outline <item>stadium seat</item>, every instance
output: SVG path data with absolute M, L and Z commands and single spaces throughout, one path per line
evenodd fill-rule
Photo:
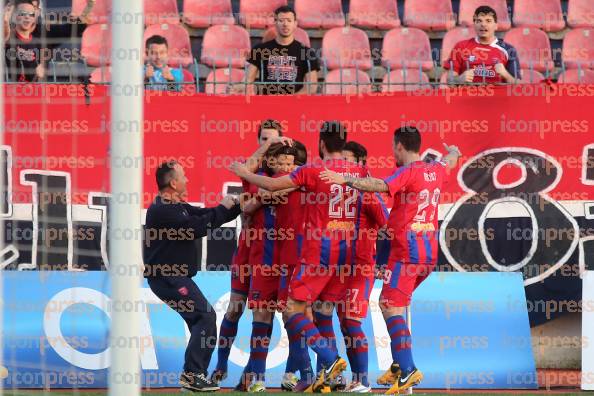
M 493 8 L 497 12 L 498 26 L 498 31 L 508 31 L 511 27 L 511 21 L 506 0 L 460 0 L 459 19 L 459 24 L 462 26 L 474 26 L 473 16 L 476 9 L 480 6 L 487 5 Z
M 569 0 L 568 4 L 567 19 L 567 23 L 570 27 L 574 28 L 585 27 L 594 27 L 594 3 L 590 0 Z
M 552 70 L 554 66 L 552 59 L 551 47 L 548 35 L 543 31 L 539 29 L 529 28 L 513 28 L 505 34 L 505 41 L 515 47 L 517 51 L 520 63 L 520 67 L 530 69 L 531 67 L 540 72 L 544 72 L 547 70 Z
M 224 68 L 211 71 L 207 77 L 205 87 L 205 92 L 208 94 L 214 94 L 219 95 L 230 94 L 230 84 L 243 82 L 245 77 L 244 69 L 234 69 Z
M 146 28 L 144 35 L 144 43 L 150 37 L 154 35 L 159 35 L 163 36 L 167 39 L 169 48 L 169 60 L 168 64 L 172 67 L 177 67 L 181 66 L 186 67 L 193 62 L 192 52 L 189 35 L 187 31 L 181 25 L 177 24 L 170 25 L 166 24 L 160 25 L 151 25 Z
M 342 4 L 341 0 L 295 0 L 294 6 L 298 19 L 299 25 L 305 29 L 315 29 L 319 28 L 328 29 L 336 27 L 340 27 L 345 25 L 345 18 L 342 9 Z
M 310 38 L 308 34 L 305 30 L 298 27 L 295 32 L 295 39 L 300 42 L 305 46 L 311 48 Z M 271 27 L 265 31 L 262 38 L 262 42 L 266 42 L 275 39 L 277 34 L 275 27 Z
M 89 25 L 83 32 L 81 42 L 81 54 L 89 66 L 95 67 L 110 64 L 111 56 L 111 30 L 107 24 L 95 24 L 93 25 Z
M 442 41 L 441 58 L 440 57 L 442 66 L 445 66 L 446 62 L 450 56 L 452 50 L 457 43 L 461 41 L 470 39 L 475 37 L 475 32 L 473 28 L 469 27 L 456 27 L 445 34 Z
M 384 37 L 382 51 L 382 64 L 393 69 L 418 68 L 420 67 L 425 71 L 433 69 L 433 63 L 431 53 L 431 48 L 428 35 L 424 31 L 414 28 L 397 28 L 389 31 Z
M 89 24 L 105 24 L 109 23 L 111 16 L 112 4 L 112 0 L 96 0 L 96 2 L 92 9 L 92 10 L 88 17 L 89 19 Z M 80 16 L 87 4 L 87 0 L 72 0 L 72 16 Z
M 418 69 L 401 69 L 399 70 L 395 70 L 385 75 L 383 79 L 382 92 L 389 92 L 412 91 L 423 88 L 423 84 L 428 84 L 429 80 L 427 76 Z M 430 86 L 425 85 L 426 88 Z
M 162 24 L 180 24 L 180 17 L 177 4 L 177 0 L 144 0 L 145 25 Z
M 203 37 L 201 60 L 202 63 L 212 67 L 229 67 L 242 68 L 245 66 L 246 58 L 250 50 L 250 37 L 248 32 L 243 27 L 235 25 L 219 25 L 208 28 Z
M 349 23 L 351 25 L 372 29 L 376 29 L 387 30 L 401 26 L 397 6 L 397 2 L 394 0 L 350 0 Z
M 90 81 L 97 84 L 100 83 L 107 83 L 111 82 L 111 67 L 109 66 L 104 66 L 94 69 L 93 71 L 90 75 Z
M 452 29 L 456 24 L 455 15 L 453 11 L 451 0 L 405 0 L 404 9 L 404 25 L 426 30 L 440 31 Z
M 213 25 L 235 24 L 232 9 L 231 0 L 184 0 L 183 7 L 183 17 L 186 24 L 194 28 L 206 28 Z
M 522 80 L 521 78 L 520 83 L 526 84 L 531 83 L 538 83 L 544 80 L 545 80 L 545 76 L 541 73 L 535 70 L 526 69 L 522 69 L 521 72 Z
M 563 43 L 562 58 L 566 68 L 587 68 L 594 69 L 594 29 L 590 28 L 578 28 L 569 31 L 565 36 Z
M 559 76 L 558 81 L 560 83 L 569 83 L 590 84 L 594 84 L 594 71 L 590 70 L 585 70 L 571 69 L 567 70 Z
M 255 28 L 259 29 L 274 25 L 274 10 L 279 7 L 287 4 L 287 0 L 240 0 L 240 23 L 244 25 L 248 28 Z
M 322 41 L 322 55 L 326 62 L 328 69 L 349 68 L 357 68 L 363 70 L 369 70 L 373 66 L 369 39 L 366 33 L 361 29 L 349 27 L 339 27 L 331 29 L 326 32 Z
M 342 69 L 340 70 L 333 70 L 328 73 L 325 78 L 324 90 L 325 94 L 339 94 L 354 95 L 359 93 L 362 94 L 371 92 L 371 81 L 369 75 L 361 70 L 349 69 Z
M 563 30 L 565 26 L 560 0 L 515 0 L 514 7 L 513 21 L 515 26 L 520 27 L 529 27 L 542 29 L 547 32 L 557 32 Z

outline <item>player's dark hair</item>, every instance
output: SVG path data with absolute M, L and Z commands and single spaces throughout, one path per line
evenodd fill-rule
M 304 166 L 307 162 L 307 150 L 304 144 L 298 141 L 293 141 L 293 146 L 296 150 L 297 151 L 297 155 L 295 157 L 295 165 L 300 166 Z
M 155 44 L 158 45 L 166 45 L 168 48 L 168 43 L 166 38 L 162 36 L 158 35 L 153 35 L 147 39 L 145 46 L 146 49 L 149 49 L 151 45 Z
M 367 149 L 362 145 L 361 144 L 354 141 L 350 141 L 345 144 L 343 151 L 349 151 L 353 153 L 355 157 L 355 159 L 357 163 L 361 163 L 364 165 L 366 164 L 367 156 Z
M 21 4 L 27 4 L 32 6 L 35 7 L 34 3 L 33 5 L 33 0 L 16 0 L 14 5 L 15 9 Z
M 495 10 L 491 7 L 486 5 L 482 5 L 484 6 L 479 6 L 475 11 L 473 16 L 473 20 L 477 18 L 480 15 L 492 15 L 494 19 L 495 22 L 497 22 L 497 14 Z
M 417 153 L 420 152 L 421 142 L 421 136 L 419 131 L 415 127 L 411 126 L 405 126 L 400 128 L 396 129 L 394 136 L 394 143 L 396 144 L 401 143 L 406 151 L 413 152 Z
M 274 10 L 274 16 L 276 20 L 277 18 L 280 13 L 291 13 L 293 14 L 295 19 L 296 19 L 296 13 L 294 9 L 292 7 L 288 6 L 281 6 Z
M 263 129 L 276 129 L 279 134 L 279 136 L 283 136 L 283 130 L 282 125 L 278 121 L 271 119 L 270 119 L 263 120 L 258 129 L 258 134 L 257 136 L 259 140 Z
M 174 160 L 164 162 L 157 168 L 156 175 L 156 181 L 159 191 L 161 191 L 168 187 L 169 187 L 171 181 L 175 175 L 175 167 L 178 163 Z
M 297 151 L 294 147 L 288 146 L 282 143 L 275 143 L 267 150 L 264 156 L 264 160 L 262 163 L 262 168 L 266 174 L 270 175 L 274 174 L 272 167 L 269 161 L 274 160 L 281 155 L 292 155 L 296 158 Z
M 336 121 L 326 121 L 322 126 L 320 132 L 320 141 L 323 141 L 328 152 L 333 153 L 342 151 L 346 142 L 347 138 L 347 130 L 340 122 Z

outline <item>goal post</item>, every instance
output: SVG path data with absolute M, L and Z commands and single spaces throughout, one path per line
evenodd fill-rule
M 111 96 L 110 175 L 111 195 L 109 226 L 109 269 L 112 288 L 111 305 L 109 392 L 109 396 L 139 396 L 142 382 L 139 353 L 140 337 L 140 315 L 147 309 L 141 300 L 140 291 L 142 276 L 142 234 L 141 217 L 143 202 L 142 172 L 143 161 L 122 161 L 123 158 L 141 159 L 143 155 L 143 105 L 144 99 L 143 76 L 143 34 L 144 28 L 143 1 L 139 0 L 113 1 L 112 20 L 112 73 Z M 121 236 L 133 235 L 128 239 Z M 130 162 L 132 166 L 122 166 Z M 131 310 L 124 309 L 131 306 Z

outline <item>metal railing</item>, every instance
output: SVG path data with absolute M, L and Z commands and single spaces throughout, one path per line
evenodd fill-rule
M 362 94 L 372 92 L 385 92 L 408 91 L 419 89 L 437 89 L 460 84 L 452 83 L 452 67 L 445 69 L 434 62 L 431 71 L 424 71 L 422 66 L 409 67 L 404 61 L 398 68 L 391 65 L 384 67 L 373 67 L 369 70 L 362 70 L 356 64 L 354 68 L 340 68 L 329 71 L 326 61 L 322 60 L 320 77 L 317 82 L 305 81 L 296 85 L 298 90 L 304 87 L 308 92 L 310 87 L 316 86 L 314 94 Z M 249 83 L 247 79 L 248 64 L 242 69 L 231 68 L 231 63 L 226 67 L 200 65 L 196 58 L 186 69 L 180 63 L 177 68 L 188 70 L 194 79 L 170 84 L 176 86 L 176 90 L 191 89 L 196 92 L 204 92 L 217 95 L 242 94 L 255 94 L 273 86 L 286 94 L 295 86 L 294 82 L 285 82 L 278 80 L 274 82 L 264 82 L 264 67 L 260 68 L 260 81 Z M 109 85 L 108 72 L 109 65 L 98 67 L 100 80 L 94 83 L 90 78 L 92 69 L 84 62 L 58 62 L 51 60 L 48 64 L 47 80 L 42 82 L 50 84 L 65 83 L 91 83 L 99 85 Z M 540 72 L 546 80 L 565 82 L 563 77 L 568 71 L 576 70 L 577 84 L 592 83 L 592 79 L 585 76 L 594 72 L 594 62 L 573 62 L 577 66 L 569 68 L 565 63 L 561 63 L 561 67 L 556 69 L 545 68 L 541 73 L 534 63 L 530 63 L 527 69 L 523 69 L 522 83 L 540 83 Z M 5 80 L 9 84 L 9 69 L 4 68 Z M 482 82 L 467 85 L 480 85 L 487 82 L 485 75 Z M 243 78 L 238 79 L 233 76 L 239 71 Z M 209 75 L 205 76 L 203 68 L 207 68 Z M 308 72 L 312 70 L 308 60 Z M 147 82 L 147 88 L 151 89 L 151 84 Z M 497 85 L 509 85 L 504 82 Z M 367 77 L 361 78 L 363 72 Z M 394 77 L 400 72 L 400 77 Z M 446 72 L 448 77 L 444 80 Z M 333 78 L 327 79 L 329 75 Z M 225 77 L 221 78 L 222 73 Z

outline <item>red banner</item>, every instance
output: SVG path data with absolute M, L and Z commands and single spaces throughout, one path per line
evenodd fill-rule
M 350 96 L 216 97 L 155 92 L 146 93 L 144 125 L 119 125 L 120 131 L 144 130 L 144 158 L 126 158 L 116 159 L 122 166 L 130 166 L 144 160 L 145 174 L 146 207 L 156 192 L 154 169 L 164 159 L 175 158 L 185 167 L 189 180 L 190 201 L 211 205 L 216 202 L 225 182 L 238 181 L 225 169 L 231 162 L 251 154 L 257 147 L 257 129 L 261 120 L 271 118 L 282 122 L 287 135 L 305 143 L 312 156 L 316 157 L 319 126 L 324 120 L 339 120 L 347 126 L 349 138 L 365 145 L 370 153 L 369 166 L 373 174 L 379 177 L 387 176 L 394 168 L 391 147 L 393 130 L 403 125 L 415 125 L 421 130 L 423 139 L 422 151 L 433 150 L 435 155 L 444 152 L 442 143 L 457 144 L 463 153 L 460 168 L 472 162 L 471 158 L 491 150 L 528 150 L 536 156 L 531 159 L 559 168 L 559 175 L 550 186 L 543 187 L 554 200 L 594 200 L 592 165 L 587 169 L 588 150 L 594 143 L 594 86 L 548 85 L 527 85 L 510 87 L 476 87 L 457 90 L 436 90 L 373 96 Z M 73 203 L 86 204 L 88 192 L 109 190 L 109 164 L 108 159 L 110 122 L 108 93 L 104 87 L 91 86 L 86 90 L 81 86 L 53 85 L 15 85 L 7 87 L 6 104 L 6 144 L 13 149 L 12 174 L 15 182 L 23 169 L 35 169 L 70 172 L 72 184 Z M 514 161 L 496 172 L 501 185 L 512 183 L 526 172 Z M 442 203 L 454 203 L 467 192 L 460 183 L 450 182 L 442 197 Z M 14 182 L 14 202 L 30 202 L 30 188 Z

